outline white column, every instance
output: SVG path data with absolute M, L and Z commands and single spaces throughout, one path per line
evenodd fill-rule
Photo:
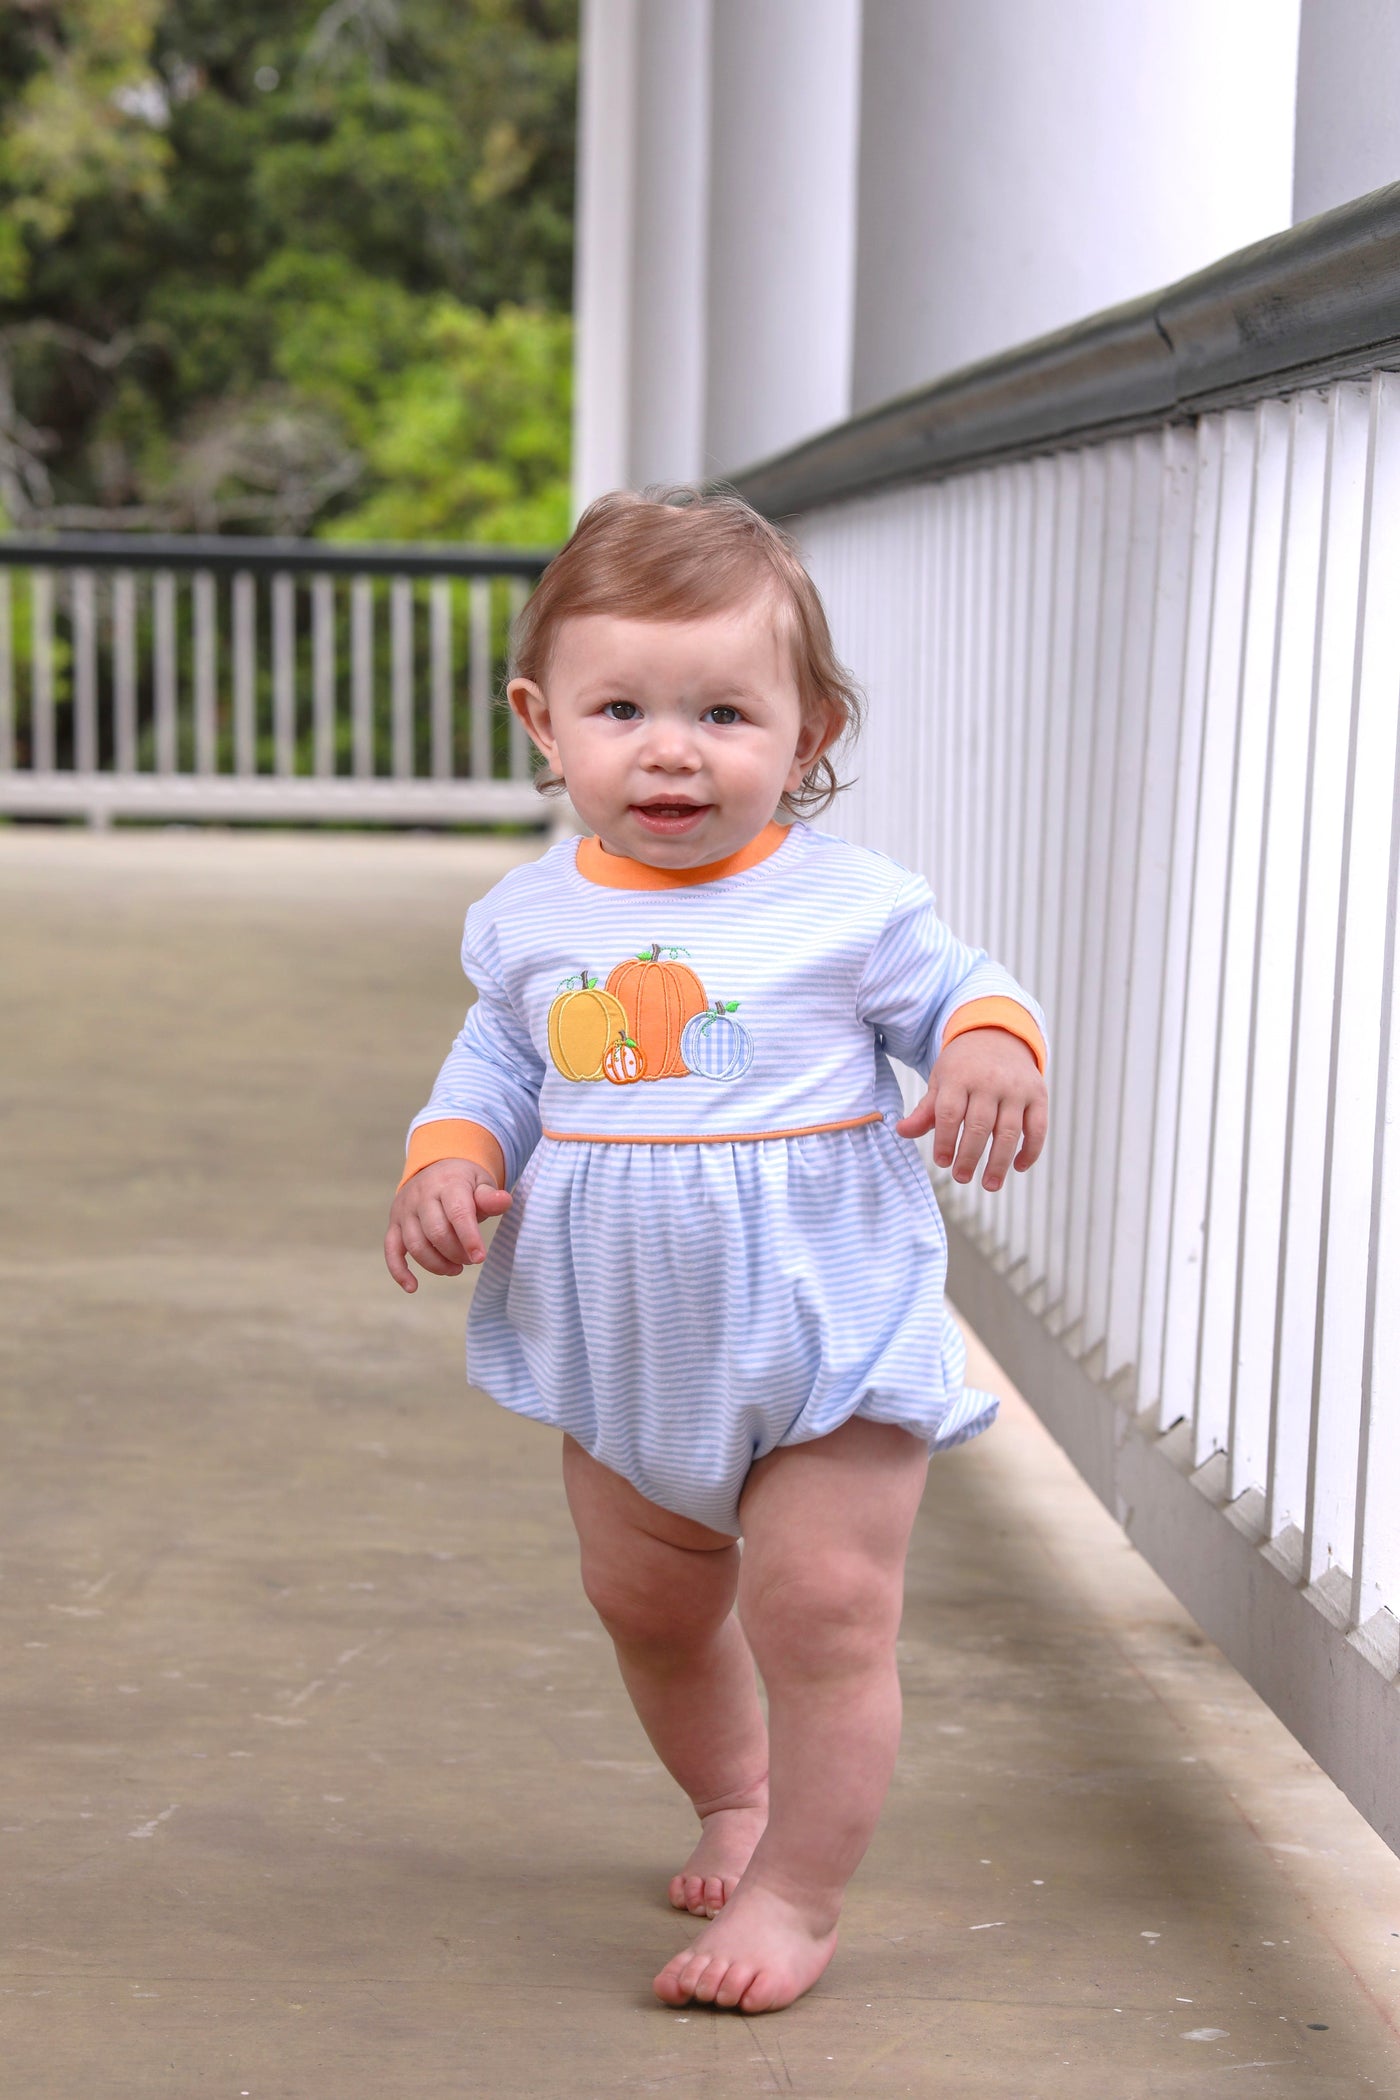
M 703 421 L 706 320 L 706 243 L 708 218 L 711 0 L 643 0 L 639 20 L 630 410 L 629 479 L 632 485 L 696 480 L 704 474 Z
M 1381 186 L 1400 181 L 1400 10 L 1393 0 L 1302 0 L 1299 54 L 1293 219 L 1301 221 Z
M 1137 0 L 867 0 L 864 29 L 853 409 L 856 413 L 965 365 L 1160 287 L 1290 223 L 1299 0 Z M 1308 0 L 1331 23 L 1340 0 Z
M 714 0 L 704 468 L 708 474 L 733 473 L 849 415 L 854 242 L 854 192 L 861 0 Z
M 580 69 L 576 224 L 573 488 L 575 514 L 595 496 L 628 480 L 638 17 L 638 0 L 583 0 L 580 25 Z

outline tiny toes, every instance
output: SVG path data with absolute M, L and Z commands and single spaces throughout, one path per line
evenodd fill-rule
M 711 1960 L 706 1962 L 692 1987 L 692 1996 L 700 2003 L 716 2003 L 730 1965 L 719 1961 Z
M 720 2008 L 729 2009 L 739 2005 L 754 1982 L 757 1973 L 751 1965 L 735 1963 L 730 1965 L 714 2001 Z

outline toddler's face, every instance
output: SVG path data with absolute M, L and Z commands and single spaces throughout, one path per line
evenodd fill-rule
M 578 814 L 609 850 L 663 868 L 700 867 L 740 850 L 772 819 L 783 792 L 796 788 L 828 740 L 820 726 L 804 724 L 788 643 L 770 600 L 762 596 L 733 609 L 683 623 L 592 614 L 565 621 L 558 632 L 544 690 L 525 679 L 512 680 L 508 696 L 553 769 L 562 775 Z

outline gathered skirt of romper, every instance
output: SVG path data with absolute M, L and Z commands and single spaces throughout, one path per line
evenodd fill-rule
M 774 1449 L 823 1437 L 854 1416 L 907 1429 L 937 1451 L 965 1441 L 991 1424 L 996 1400 L 963 1387 L 965 1345 L 944 1304 L 946 1244 L 942 1219 L 917 1151 L 885 1119 L 849 1129 L 762 1140 L 661 1144 L 542 1140 L 526 1164 L 477 1280 L 467 1333 L 467 1376 L 505 1407 L 564 1431 L 653 1502 L 722 1532 L 740 1533 L 739 1498 L 751 1464 Z

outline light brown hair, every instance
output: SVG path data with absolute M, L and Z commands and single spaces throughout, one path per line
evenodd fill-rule
M 543 687 L 559 628 L 566 619 L 591 613 L 663 621 L 702 618 L 765 593 L 771 597 L 787 633 L 804 722 L 836 730 L 836 741 L 852 741 L 859 730 L 864 704 L 858 687 L 835 655 L 824 608 L 792 540 L 758 513 L 734 489 L 678 486 L 612 492 L 597 499 L 583 511 L 570 538 L 548 566 L 513 626 L 510 674 Z M 843 785 L 825 752 L 780 804 L 794 814 L 825 810 Z M 558 792 L 565 783 L 547 771 L 535 779 L 541 792 Z

